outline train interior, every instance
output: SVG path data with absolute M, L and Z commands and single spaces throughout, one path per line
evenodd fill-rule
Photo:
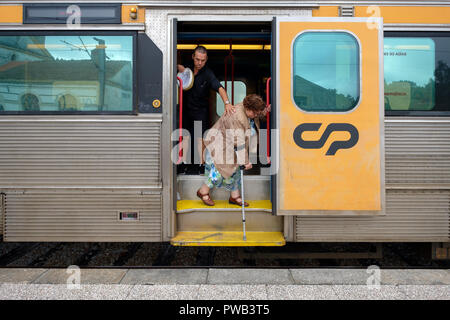
M 247 241 L 242 242 L 243 225 L 240 206 L 228 203 L 230 192 L 221 188 L 214 188 L 209 192 L 216 205 L 208 208 L 195 194 L 205 180 L 202 170 L 198 170 L 198 166 L 179 164 L 175 167 L 177 180 L 175 194 L 177 213 L 177 235 L 172 241 L 173 245 L 241 245 L 245 246 L 266 245 L 284 245 L 284 239 L 282 233 L 282 218 L 272 215 L 271 188 L 271 176 L 261 175 L 261 170 L 269 165 L 266 155 L 267 149 L 254 154 L 253 168 L 244 172 L 244 198 L 250 205 L 246 209 L 246 225 Z M 266 103 L 270 98 L 267 94 L 268 82 L 271 76 L 271 22 L 222 23 L 200 22 L 177 22 L 177 64 L 188 65 L 192 63 L 192 53 L 197 45 L 204 45 L 208 51 L 207 65 L 214 73 L 225 89 L 232 104 L 240 103 L 246 95 L 254 93 L 260 95 Z M 223 101 L 215 91 L 211 90 L 209 98 L 209 128 L 223 115 L 224 108 Z M 261 119 L 260 124 L 261 129 L 267 129 L 267 119 Z M 179 102 L 176 106 L 177 119 L 179 119 L 180 109 Z M 191 141 L 191 150 L 196 150 Z M 190 162 L 195 162 L 192 154 Z M 185 155 L 184 162 L 189 162 Z

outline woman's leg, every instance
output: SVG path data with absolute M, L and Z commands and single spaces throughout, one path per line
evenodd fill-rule
M 237 200 L 241 200 L 240 197 L 240 192 L 238 188 L 237 190 L 230 191 L 232 192 L 230 193 L 231 197 L 235 199 L 240 198 Z
M 229 202 L 235 204 L 240 205 L 241 207 L 242 203 L 242 198 L 241 198 L 239 190 L 233 190 L 232 192 L 231 190 Z M 244 206 L 249 206 L 249 204 L 248 202 L 244 202 Z
M 240 190 L 241 179 L 239 170 L 236 170 L 234 174 L 233 174 L 231 178 L 230 189 L 230 197 L 229 202 L 234 204 L 241 205 L 242 205 L 242 199 L 241 195 Z M 244 202 L 244 206 L 249 206 L 248 202 Z
M 202 185 L 199 190 L 199 191 L 202 195 L 206 195 L 209 194 L 210 189 L 206 184 L 202 184 Z
M 215 204 L 213 200 L 211 198 L 209 194 L 210 189 L 208 185 L 204 184 L 203 184 L 197 192 L 197 196 L 203 201 L 203 203 L 209 206 L 214 206 Z
M 229 182 L 230 190 L 229 188 L 231 197 L 235 199 L 238 198 L 239 201 L 241 201 L 240 197 L 241 177 L 239 168 L 236 169 L 236 170 L 230 178 L 230 184 Z

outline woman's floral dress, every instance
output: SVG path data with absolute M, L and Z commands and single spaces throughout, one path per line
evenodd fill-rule
M 241 183 L 241 178 L 239 170 L 239 166 L 235 171 L 229 178 L 224 178 L 217 169 L 214 164 L 208 149 L 205 149 L 205 184 L 210 188 L 216 187 L 220 187 L 224 188 L 229 191 L 234 191 L 240 189 Z M 256 130 L 255 125 L 253 119 L 249 119 L 250 121 L 251 132 L 251 136 L 256 135 Z

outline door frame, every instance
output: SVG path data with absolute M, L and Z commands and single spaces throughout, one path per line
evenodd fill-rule
M 272 35 L 271 48 L 271 94 L 272 108 L 276 108 L 276 86 L 274 80 L 276 76 L 275 72 L 276 64 L 276 51 L 274 47 L 276 44 L 276 39 L 274 27 L 276 24 L 277 15 L 225 15 L 206 15 L 178 14 L 169 14 L 168 17 L 171 27 L 170 28 L 171 36 L 169 42 L 169 53 L 172 67 L 169 77 L 170 90 L 172 98 L 172 122 L 171 120 L 172 131 L 177 129 L 176 117 L 178 110 L 176 109 L 177 95 L 177 83 L 176 78 L 177 68 L 176 64 L 177 56 L 177 22 L 213 22 L 218 23 L 225 22 L 251 22 L 272 23 L 271 37 Z M 171 193 L 171 198 L 170 202 L 172 206 L 174 235 L 176 232 L 176 216 L 177 190 L 177 182 L 176 165 L 172 164 L 172 181 L 173 187 Z M 272 209 L 272 213 L 275 214 L 276 207 L 274 204 L 276 200 L 276 192 L 271 192 Z M 275 116 L 275 112 L 271 112 L 271 129 L 277 127 Z M 275 143 L 277 138 L 271 137 L 271 156 L 276 149 Z M 272 174 L 271 181 L 271 187 L 274 191 L 274 185 L 277 179 Z M 174 147 L 178 141 L 172 141 Z M 282 17 L 288 17 L 283 15 Z

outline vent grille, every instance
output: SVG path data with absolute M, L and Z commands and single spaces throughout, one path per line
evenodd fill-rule
M 145 193 L 140 190 L 83 190 L 49 189 L 47 190 L 28 190 L 7 193 L 8 203 L 6 210 L 4 236 L 5 241 L 25 241 L 52 242 L 56 241 L 75 242 L 118 242 L 158 242 L 162 241 L 162 205 L 160 192 Z M 125 222 L 118 220 L 118 211 L 139 212 L 139 220 Z
M 386 216 L 362 217 L 296 217 L 296 241 L 338 241 L 361 242 L 382 241 L 391 242 L 398 241 L 431 242 L 446 242 L 450 240 L 449 209 L 450 191 L 405 191 L 387 190 L 386 195 Z
M 354 15 L 354 7 L 352 6 L 340 6 L 339 9 L 339 16 L 344 17 L 353 17 Z
M 79 121 L 75 120 L 59 121 L 1 121 L 0 126 L 0 185 L 6 188 L 35 186 L 48 187 L 56 186 L 61 187 L 96 186 L 159 186 L 161 182 L 160 163 L 161 124 L 157 122 L 134 122 L 130 121 L 110 122 L 92 119 L 92 121 Z
M 450 135 L 450 121 L 429 121 L 425 119 L 414 119 L 414 121 L 397 121 L 388 119 L 385 123 L 385 130 L 386 178 L 387 188 L 397 186 L 407 185 L 415 187 L 422 186 L 425 190 L 427 187 L 438 188 L 447 188 L 450 184 L 450 145 L 447 140 Z
M 4 225 L 4 221 L 6 201 L 6 196 L 4 193 L 0 193 L 0 235 L 3 235 Z

